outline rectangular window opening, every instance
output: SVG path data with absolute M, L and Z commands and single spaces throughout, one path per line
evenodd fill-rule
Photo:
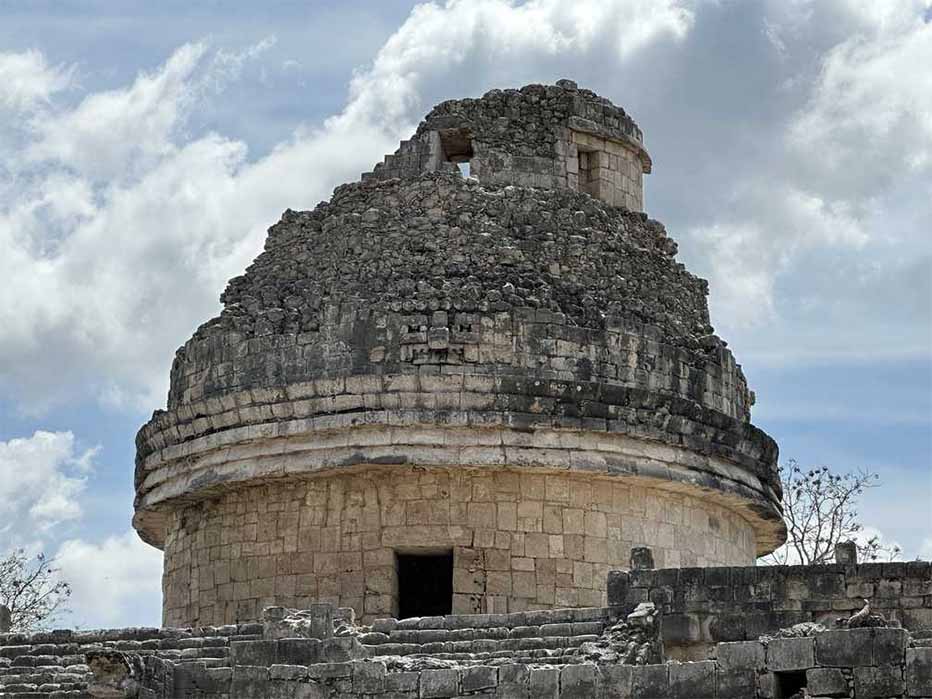
M 420 616 L 436 616 L 450 614 L 452 610 L 453 578 L 453 550 L 414 552 L 396 552 L 396 565 L 398 585 L 398 619 Z
M 774 672 L 774 695 L 775 699 L 800 699 L 809 695 L 805 691 L 807 687 L 806 671 L 796 671 Z
M 455 164 L 463 177 L 471 177 L 471 160 L 474 156 L 471 133 L 468 128 L 443 129 L 439 132 L 440 140 L 444 161 Z
M 598 175 L 598 153 L 593 150 L 588 150 L 578 147 L 578 191 L 587 193 L 596 198 L 599 198 Z

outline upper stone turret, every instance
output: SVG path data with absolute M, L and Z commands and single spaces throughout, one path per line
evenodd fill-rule
M 554 86 L 529 85 L 520 89 L 492 90 L 477 99 L 450 100 L 440 103 L 426 116 L 411 139 L 402 142 L 398 150 L 363 176 L 363 180 L 413 177 L 430 172 L 459 170 L 485 184 L 507 184 L 584 192 L 608 204 L 640 212 L 643 208 L 642 175 L 651 171 L 651 161 L 643 144 L 643 134 L 634 121 L 620 107 L 569 80 L 561 80 Z

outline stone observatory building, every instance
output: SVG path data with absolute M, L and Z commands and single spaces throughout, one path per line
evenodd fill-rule
M 158 410 L 137 435 L 135 526 L 142 539 L 164 551 L 164 622 L 168 626 L 218 625 L 259 619 L 267 606 L 302 608 L 321 602 L 353 608 L 360 619 L 605 606 L 608 570 L 628 568 L 633 547 L 650 546 L 658 567 L 746 566 L 784 541 L 775 442 L 749 422 L 753 399 L 739 365 L 709 324 L 707 285 L 674 259 L 677 247 L 662 225 L 643 214 L 643 176 L 652 169 L 640 129 L 621 108 L 568 80 L 440 103 L 424 119 L 413 136 L 358 182 L 340 186 L 312 211 L 289 211 L 270 229 L 263 253 L 224 290 L 222 313 L 201 326 L 174 357 L 167 411 Z

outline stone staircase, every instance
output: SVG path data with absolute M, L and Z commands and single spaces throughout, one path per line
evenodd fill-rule
M 471 678 L 476 673 L 517 673 L 519 668 L 558 668 L 586 663 L 579 647 L 603 639 L 603 633 L 624 615 L 621 607 L 561 609 L 507 614 L 480 614 L 377 620 L 370 626 L 356 626 L 352 610 L 320 605 L 320 609 L 290 612 L 279 608 L 269 608 L 262 623 L 183 629 L 138 628 L 85 632 L 65 630 L 31 634 L 0 634 L 0 697 L 14 699 L 87 699 L 111 691 L 130 680 L 138 686 L 140 699 L 190 697 L 229 697 L 234 690 L 247 697 L 260 696 L 275 683 L 341 682 L 342 673 L 358 684 L 360 675 L 381 667 L 387 684 L 407 681 L 421 673 L 444 673 Z
M 584 643 L 598 640 L 606 627 L 618 620 L 620 610 L 616 608 L 578 608 L 507 614 L 450 615 L 439 617 L 376 620 L 369 631 L 359 635 L 358 639 L 372 658 L 399 656 L 411 659 L 426 658 L 455 661 L 464 664 L 493 665 L 519 663 L 551 663 L 564 664 L 578 662 L 577 649 Z
M 102 631 L 82 631 L 60 630 L 30 634 L 0 633 L 0 697 L 12 699 L 56 699 L 89 697 L 88 689 L 94 680 L 93 666 L 95 657 L 113 652 L 136 654 L 142 658 L 152 656 L 181 665 L 195 663 L 206 668 L 226 668 L 229 674 L 231 641 L 248 641 L 262 639 L 263 624 L 242 624 L 229 626 L 179 629 L 134 628 Z

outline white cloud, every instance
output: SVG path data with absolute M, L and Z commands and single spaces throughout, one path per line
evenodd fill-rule
M 930 356 L 929 317 L 932 298 L 928 269 L 932 261 L 932 245 L 926 221 L 932 212 L 932 78 L 924 66 L 932 64 L 932 24 L 922 17 L 928 2 L 851 2 L 815 3 L 805 1 L 776 4 L 762 20 L 763 32 L 779 45 L 781 60 L 788 55 L 796 89 L 807 91 L 800 103 L 774 122 L 774 131 L 757 134 L 758 144 L 748 153 L 765 153 L 759 168 L 727 178 L 712 195 L 723 203 L 710 219 L 687 229 L 683 247 L 692 270 L 709 277 L 712 321 L 744 360 L 784 363 L 836 358 L 890 358 Z M 809 43 L 827 42 L 839 25 L 849 31 L 809 61 L 819 68 L 801 83 L 799 60 L 809 49 L 796 34 L 803 34 Z M 769 141 L 778 145 L 768 153 Z M 789 92 L 782 103 L 792 103 Z
M 885 29 L 874 37 L 856 35 L 835 47 L 827 56 L 810 102 L 793 125 L 790 133 L 792 143 L 801 153 L 815 155 L 823 168 L 839 173 L 850 167 L 872 178 L 875 184 L 885 176 L 884 169 L 890 168 L 892 178 L 907 175 L 909 170 L 919 170 L 932 167 L 932 75 L 927 67 L 932 64 L 932 23 L 923 20 L 921 13 L 917 13 L 909 23 L 898 14 L 893 29 Z
M 51 96 L 69 86 L 73 76 L 73 69 L 57 66 L 49 66 L 42 52 L 31 50 L 22 53 L 0 52 L 0 108 L 15 110 L 27 110 L 48 102 Z
M 0 526 L 5 548 L 30 545 L 58 523 L 79 518 L 82 513 L 79 497 L 85 487 L 87 474 L 91 471 L 96 449 L 77 452 L 74 435 L 70 432 L 54 432 L 38 431 L 28 438 L 16 438 L 0 443 Z
M 157 550 L 141 541 L 132 529 L 121 534 L 109 537 L 97 544 L 77 538 L 63 542 L 55 557 L 55 563 L 61 570 L 62 578 L 71 584 L 72 594 L 69 604 L 72 613 L 67 620 L 69 626 L 86 627 L 115 627 L 133 625 L 160 625 L 162 554 Z
M 141 74 L 129 88 L 89 94 L 76 108 L 55 113 L 39 112 L 34 119 L 35 140 L 26 151 L 27 159 L 39 162 L 49 162 L 81 177 L 108 181 L 129 176 L 134 168 L 141 171 L 156 164 L 161 158 L 171 154 L 175 147 L 171 139 L 172 133 L 197 95 L 192 88 L 191 79 L 206 51 L 204 44 L 190 44 L 182 47 L 154 74 Z

